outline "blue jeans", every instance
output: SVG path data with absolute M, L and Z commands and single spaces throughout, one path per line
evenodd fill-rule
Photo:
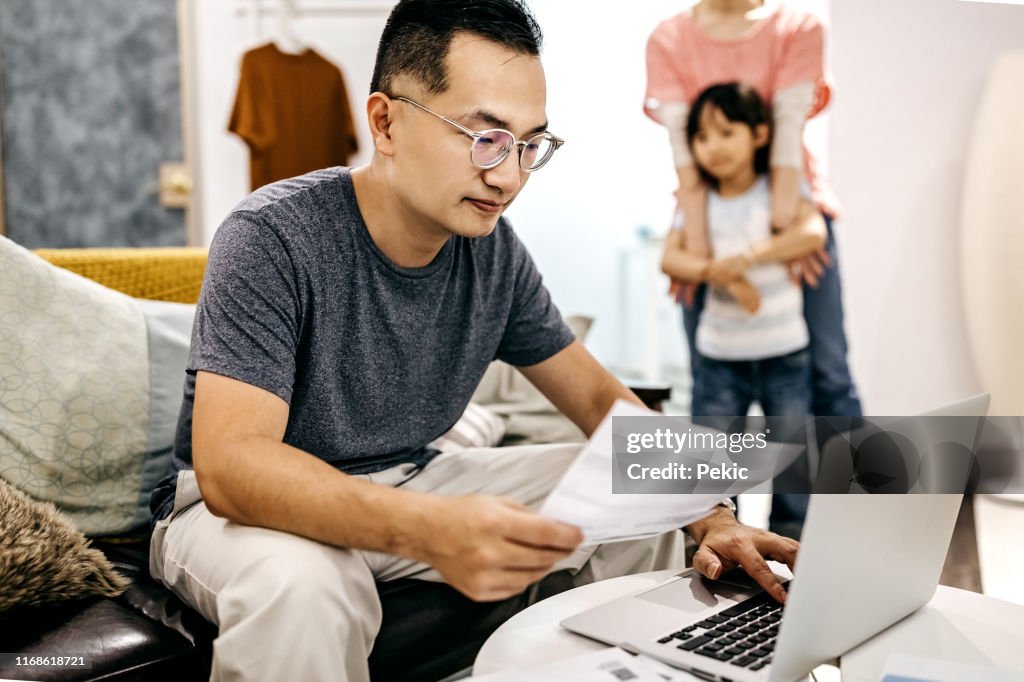
M 843 323 L 843 312 L 838 257 L 832 230 L 832 219 L 826 215 L 825 220 L 828 231 L 826 250 L 832 260 L 817 287 L 803 286 L 804 312 L 810 334 L 811 376 L 811 414 L 818 416 L 841 416 L 862 417 L 861 403 L 847 361 L 847 343 Z M 690 308 L 683 306 L 683 319 L 685 335 L 690 349 L 691 365 L 695 384 L 699 375 L 702 359 L 696 348 L 695 338 L 697 326 L 705 302 L 705 287 L 701 286 L 697 292 L 694 306 Z
M 795 418 L 801 421 L 811 413 L 811 356 L 806 348 L 790 354 L 753 361 L 725 361 L 703 357 L 701 371 L 694 376 L 692 411 L 694 417 L 736 416 L 744 417 L 754 401 L 760 403 L 765 414 L 770 416 Z M 798 538 L 807 511 L 808 494 L 790 492 L 782 493 L 776 492 L 772 498 L 770 526 L 774 532 Z M 804 455 L 773 480 L 775 490 L 810 490 L 808 459 Z M 802 427 L 797 437 L 806 445 L 806 432 Z
M 831 260 L 816 288 L 803 285 L 804 313 L 809 332 L 810 372 L 810 413 L 817 416 L 837 416 L 862 417 L 862 407 L 847 361 L 847 343 L 844 329 L 840 274 L 831 218 L 824 214 L 828 235 L 825 249 Z M 696 294 L 694 307 L 683 306 L 683 322 L 685 335 L 690 349 L 691 367 L 694 383 L 694 403 L 693 414 L 697 416 L 697 388 L 706 360 L 696 349 L 696 333 L 699 319 L 705 303 L 706 287 L 701 285 Z M 773 495 L 771 524 L 786 535 L 795 535 L 799 524 L 805 516 L 808 500 L 807 495 Z M 816 435 L 820 446 L 830 433 L 822 429 Z M 775 414 L 770 408 L 762 404 L 765 414 Z
M 692 416 L 744 416 L 755 401 L 760 404 L 766 416 L 803 418 L 810 414 L 811 404 L 810 378 L 811 374 L 811 360 L 809 350 L 805 348 L 785 355 L 750 361 L 726 361 L 703 357 L 701 372 L 694 377 L 692 406 Z

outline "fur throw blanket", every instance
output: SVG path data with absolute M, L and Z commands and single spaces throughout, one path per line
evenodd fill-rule
M 117 573 L 101 551 L 89 547 L 89 542 L 80 531 L 51 504 L 35 501 L 0 478 L 0 613 L 14 607 L 29 606 L 90 596 L 115 596 L 124 592 L 130 581 Z

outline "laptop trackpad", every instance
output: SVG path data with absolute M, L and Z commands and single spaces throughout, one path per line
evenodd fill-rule
M 741 601 L 757 593 L 761 588 L 741 570 L 730 572 L 716 581 L 707 579 L 694 572 L 668 584 L 653 588 L 634 597 L 692 613 L 704 611 L 709 606 L 724 605 L 721 600 Z

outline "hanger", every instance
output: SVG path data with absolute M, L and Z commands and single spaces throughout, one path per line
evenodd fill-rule
M 295 34 L 293 27 L 293 22 L 297 14 L 295 0 L 280 0 L 277 13 L 277 28 L 273 43 L 280 51 L 289 54 L 300 54 L 309 49 Z

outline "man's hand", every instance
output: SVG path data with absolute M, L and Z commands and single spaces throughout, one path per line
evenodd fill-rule
M 812 287 L 816 287 L 826 269 L 831 263 L 831 259 L 826 249 L 822 248 L 803 257 L 787 263 L 790 273 L 791 280 L 798 285 L 805 283 Z
M 795 569 L 799 545 L 797 541 L 739 523 L 732 512 L 720 506 L 703 519 L 687 527 L 687 531 L 700 545 L 693 559 L 694 568 L 709 579 L 715 579 L 739 565 L 774 598 L 781 603 L 785 602 L 787 593 L 766 563 L 766 559 L 785 563 L 791 570 Z
M 760 306 L 761 298 L 757 288 L 752 285 L 746 277 L 741 277 L 723 286 L 724 288 L 740 306 L 750 314 L 756 313 Z
M 567 557 L 583 540 L 582 532 L 576 527 L 541 517 L 517 502 L 504 498 L 480 495 L 440 498 L 439 514 L 433 518 L 422 539 L 424 561 L 438 570 L 448 583 L 475 601 L 498 601 L 519 593 L 545 576 L 555 563 Z

